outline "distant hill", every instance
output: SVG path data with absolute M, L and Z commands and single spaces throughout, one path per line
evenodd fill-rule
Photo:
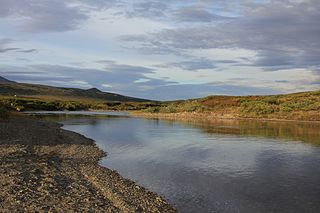
M 12 81 L 6 79 L 0 76 L 0 95 L 5 95 L 34 96 L 44 96 L 51 97 L 54 99 L 62 99 L 60 98 L 68 99 L 68 98 L 72 99 L 76 98 L 79 99 L 83 98 L 88 99 L 93 99 L 103 101 L 126 102 L 145 102 L 149 101 L 149 100 L 120 95 L 120 94 L 104 92 L 99 90 L 96 88 L 86 89 L 88 90 L 73 88 L 68 88 L 56 87 L 43 85 L 20 83 L 16 83 Z
M 13 81 L 11 81 L 5 78 L 0 76 L 0 83 L 16 83 Z

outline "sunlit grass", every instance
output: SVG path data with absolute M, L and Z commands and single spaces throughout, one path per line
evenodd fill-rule
M 259 96 L 210 96 L 205 98 L 163 103 L 159 106 L 147 108 L 144 112 L 155 113 L 180 113 L 184 112 L 201 113 L 213 113 L 220 116 L 226 115 L 226 114 L 241 118 L 269 118 L 303 120 L 320 120 L 320 91 L 312 91 L 314 92 L 309 92 L 281 95 Z

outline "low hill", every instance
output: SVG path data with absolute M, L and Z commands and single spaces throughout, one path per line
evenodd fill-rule
M 114 93 L 104 92 L 96 88 L 87 89 L 67 88 L 22 83 L 18 83 L 2 78 L 0 80 L 0 109 L 23 111 L 26 110 L 67 110 L 71 111 L 78 110 L 140 110 L 152 106 L 156 106 L 159 104 L 149 100 L 125 96 Z
M 95 88 L 87 89 L 88 90 L 73 88 L 69 88 L 55 87 L 42 85 L 19 83 L 14 83 L 4 78 L 0 77 L 0 95 L 15 96 L 13 95 L 38 97 L 40 96 L 44 97 L 45 96 L 50 97 L 54 99 L 80 99 L 78 98 L 93 99 L 102 101 L 121 102 L 145 102 L 149 101 L 149 100 L 125 96 L 114 93 L 103 92 Z
M 5 78 L 0 76 L 0 83 L 16 83 L 13 81 L 11 81 Z

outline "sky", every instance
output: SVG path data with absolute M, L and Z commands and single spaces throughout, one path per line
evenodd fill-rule
M 201 97 L 209 95 L 240 95 L 288 93 L 320 89 L 320 2 L 316 0 L 152 0 L 0 0 L 0 76 L 20 82 L 43 84 L 64 87 L 74 87 L 86 89 L 94 87 L 103 91 L 144 98 L 160 100 L 169 100 Z

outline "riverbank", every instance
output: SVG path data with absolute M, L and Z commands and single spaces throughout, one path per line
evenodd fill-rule
M 122 177 L 115 171 L 99 166 L 99 160 L 106 154 L 96 146 L 94 141 L 76 133 L 61 129 L 61 125 L 55 123 L 40 121 L 22 116 L 18 116 L 0 122 L 0 180 L 1 184 L 0 199 L 0 212 L 68 212 L 72 211 L 87 212 L 177 212 L 164 199 L 129 180 Z
M 293 117 L 288 118 L 282 117 L 277 118 L 277 117 L 272 118 L 254 117 L 243 117 L 238 114 L 234 114 L 209 112 L 188 112 L 166 113 L 154 113 L 138 111 L 130 111 L 129 114 L 136 117 L 141 117 L 154 119 L 158 119 L 182 121 L 196 121 L 194 120 L 208 122 L 219 119 L 234 120 L 253 120 L 262 121 L 293 122 L 303 122 L 320 123 L 320 111 L 310 113 L 308 119 L 302 119 L 302 118 L 298 116 L 293 119 Z
M 145 110 L 141 110 L 141 112 L 158 114 L 157 117 L 179 117 L 183 116 L 188 118 L 193 117 L 200 119 L 204 117 L 208 117 L 212 119 L 222 118 L 223 119 L 248 119 L 271 120 L 278 120 L 313 121 L 320 121 L 320 91 L 312 91 L 308 92 L 278 95 L 256 96 L 210 96 L 203 98 L 185 100 L 168 102 L 164 103 L 160 106 L 150 107 Z

